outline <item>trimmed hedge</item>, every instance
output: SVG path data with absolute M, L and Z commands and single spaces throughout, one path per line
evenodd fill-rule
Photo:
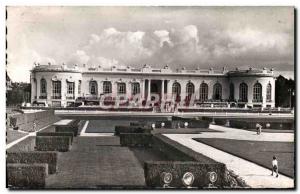
M 7 187 L 11 189 L 19 189 L 24 188 L 31 189 L 44 188 L 45 186 L 45 178 L 47 177 L 48 173 L 48 164 L 7 164 Z
M 182 183 L 182 179 L 183 175 L 187 172 L 191 172 L 194 176 L 194 181 L 191 187 L 202 188 L 208 187 L 209 183 L 210 183 L 209 179 L 208 172 L 216 172 L 217 176 L 217 180 L 213 185 L 218 188 L 222 188 L 224 186 L 225 178 L 225 171 L 226 169 L 224 164 L 218 163 L 205 163 L 186 161 L 181 162 L 179 161 L 171 162 L 173 161 L 148 161 L 144 163 L 146 185 L 149 187 L 153 187 L 155 188 L 159 187 L 163 187 L 164 184 L 161 177 L 163 172 L 171 173 L 173 178 L 171 183 L 168 186 L 175 188 L 185 188 L 184 184 Z
M 121 146 L 136 147 L 151 147 L 152 145 L 152 134 L 148 133 L 121 133 L 120 136 L 120 142 Z
M 73 121 L 67 125 L 55 125 L 55 132 L 72 132 L 74 135 L 75 136 L 79 135 L 78 134 L 79 127 L 80 123 L 80 120 L 75 120 Z
M 57 167 L 57 152 L 39 152 L 36 151 L 32 152 L 11 152 L 7 153 L 6 162 L 9 163 L 21 163 L 28 164 L 43 163 L 47 163 L 48 165 L 48 174 L 52 174 L 56 173 Z
M 71 144 L 73 141 L 73 134 L 74 136 L 73 132 L 39 132 L 35 135 L 38 136 L 67 136 L 71 138 Z
M 71 138 L 68 136 L 36 136 L 36 150 L 41 151 L 54 151 L 65 152 L 70 150 L 71 146 Z
M 151 128 L 147 127 L 135 126 L 115 126 L 115 135 L 118 136 L 121 134 L 119 133 L 151 133 Z
M 192 150 L 186 147 L 181 144 L 170 139 L 160 134 L 154 134 L 152 138 L 153 142 L 152 147 L 158 152 L 160 152 L 166 156 L 169 160 L 174 161 L 197 161 L 203 163 L 217 163 L 217 162 L 210 158 Z

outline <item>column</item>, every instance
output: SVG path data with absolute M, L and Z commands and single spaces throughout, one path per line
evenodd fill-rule
M 141 85 L 140 91 L 141 93 L 141 99 L 144 100 L 145 96 L 145 80 L 143 79 L 142 78 L 140 83 Z
M 31 76 L 31 102 L 32 104 L 34 100 L 35 102 L 36 90 L 36 83 L 35 78 L 32 78 Z
M 150 95 L 151 91 L 151 79 L 148 79 L 148 90 L 147 97 L 147 101 L 150 101 L 151 99 L 151 93 Z
M 166 100 L 164 98 L 164 84 L 165 80 L 161 80 L 162 85 L 161 88 L 161 101 L 162 101 Z
M 67 80 L 63 79 L 61 81 L 61 106 L 65 106 L 64 107 L 66 106 L 66 98 L 67 90 L 66 92 L 67 86 L 66 81 Z
M 130 82 L 126 81 L 125 80 L 126 88 L 126 94 L 127 98 L 131 98 L 131 82 L 129 81 Z

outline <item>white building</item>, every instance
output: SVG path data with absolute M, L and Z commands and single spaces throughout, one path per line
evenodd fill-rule
M 76 65 L 69 67 L 65 65 L 49 65 L 36 65 L 31 72 L 31 103 L 41 103 L 50 106 L 69 106 L 81 100 L 99 102 L 101 97 L 105 94 L 109 94 L 113 97 L 120 95 L 125 95 L 129 99 L 134 95 L 138 94 L 141 99 L 150 100 L 150 93 L 159 95 L 161 101 L 168 101 L 170 97 L 183 100 L 188 98 L 192 95 L 194 95 L 196 106 L 214 106 L 214 104 L 225 103 L 229 106 L 235 106 L 244 107 L 248 106 L 255 107 L 275 107 L 275 79 L 272 68 L 269 70 L 265 68 L 261 70 L 254 69 L 229 71 L 224 68 L 221 70 L 198 70 L 187 70 L 183 68 L 179 70 L 173 71 L 167 66 L 161 69 L 156 69 L 146 65 L 140 69 L 128 67 L 124 68 L 112 67 L 107 69 L 100 66 L 94 67 L 87 67 L 84 65 L 80 68 Z

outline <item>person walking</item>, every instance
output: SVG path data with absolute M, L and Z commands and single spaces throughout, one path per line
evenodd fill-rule
M 271 176 L 273 176 L 274 172 L 276 172 L 276 177 L 277 179 L 279 175 L 278 174 L 278 162 L 276 156 L 273 156 L 272 165 L 272 172 Z

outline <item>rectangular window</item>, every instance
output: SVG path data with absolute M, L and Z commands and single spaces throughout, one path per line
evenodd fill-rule
M 51 98 L 56 99 L 61 99 L 61 81 L 53 81 L 52 84 L 52 89 L 53 97 Z
M 73 97 L 74 93 L 74 82 L 67 82 L 67 93 L 70 97 L 71 94 Z
M 78 87 L 78 95 L 81 95 L 81 80 L 79 80 Z
M 126 94 L 126 84 L 124 83 L 118 83 L 118 94 Z

